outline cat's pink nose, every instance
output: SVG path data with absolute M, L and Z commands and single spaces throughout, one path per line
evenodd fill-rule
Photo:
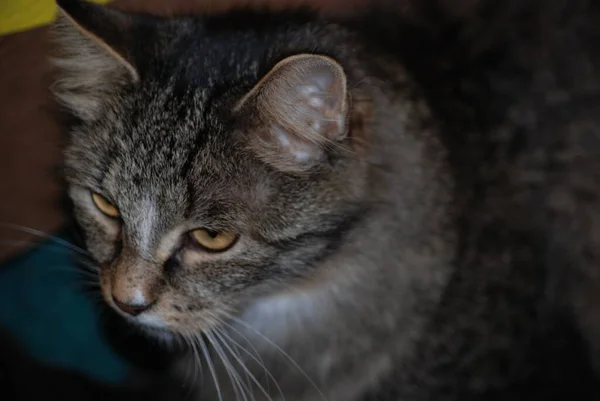
M 113 301 L 116 306 L 122 311 L 130 315 L 134 316 L 138 315 L 149 308 L 153 303 L 138 304 L 134 304 L 126 303 L 119 301 L 113 294 Z

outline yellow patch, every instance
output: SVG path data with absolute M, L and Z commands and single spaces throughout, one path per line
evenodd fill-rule
M 8 34 L 39 27 L 48 24 L 55 18 L 57 10 L 57 6 L 54 0 L 0 0 L 0 35 Z M 87 0 L 96 3 L 106 3 L 111 0 Z

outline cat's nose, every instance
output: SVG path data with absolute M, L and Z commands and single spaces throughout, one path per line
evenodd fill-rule
M 116 306 L 122 311 L 130 315 L 134 316 L 138 315 L 149 308 L 153 303 L 142 303 L 138 304 L 126 303 L 119 300 L 113 295 L 113 301 Z

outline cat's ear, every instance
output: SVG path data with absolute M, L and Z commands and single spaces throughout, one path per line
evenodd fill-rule
M 304 54 L 289 57 L 278 63 L 240 102 L 236 107 L 237 111 L 245 110 L 245 114 L 258 121 L 251 140 L 253 148 L 270 163 L 283 170 L 303 170 L 322 160 L 328 146 L 334 145 L 345 137 L 347 129 L 348 99 L 346 76 L 340 64 L 326 56 Z
M 73 113 L 82 119 L 89 120 L 98 118 L 104 104 L 111 95 L 124 86 L 139 81 L 139 76 L 127 49 L 127 40 L 132 37 L 129 33 L 133 24 L 132 16 L 91 3 L 75 0 L 58 0 L 59 11 L 57 18 L 53 25 L 53 30 L 58 49 L 57 54 L 53 61 L 58 75 L 52 89 L 57 99 Z

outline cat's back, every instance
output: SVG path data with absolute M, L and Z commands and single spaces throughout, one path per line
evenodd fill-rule
M 417 379 L 428 383 L 434 395 L 449 394 L 458 388 L 471 388 L 470 396 L 490 394 L 494 385 L 505 385 L 524 394 L 558 398 L 578 388 L 577 394 L 595 395 L 589 384 L 596 381 L 587 364 L 599 355 L 600 327 L 598 321 L 600 282 L 600 146 L 600 52 L 597 45 L 600 34 L 600 4 L 593 1 L 448 1 L 442 10 L 438 2 L 404 2 L 395 16 L 382 17 L 377 25 L 372 17 L 363 27 L 367 36 L 387 54 L 396 54 L 422 90 L 445 142 L 457 187 L 456 196 L 461 212 L 458 222 L 462 235 L 455 279 L 450 285 L 431 338 L 424 341 L 422 360 L 430 359 L 430 371 Z M 548 392 L 529 386 L 536 380 L 551 380 L 554 384 Z M 465 360 L 460 369 L 443 365 L 448 360 Z M 512 358 L 513 367 L 501 366 L 504 358 Z M 529 382 L 517 376 L 529 370 Z M 444 372 L 431 382 L 431 371 Z M 452 347 L 448 348 L 448 332 L 453 333 Z M 499 355 L 489 355 L 491 343 Z M 458 318 L 469 324 L 457 324 Z

